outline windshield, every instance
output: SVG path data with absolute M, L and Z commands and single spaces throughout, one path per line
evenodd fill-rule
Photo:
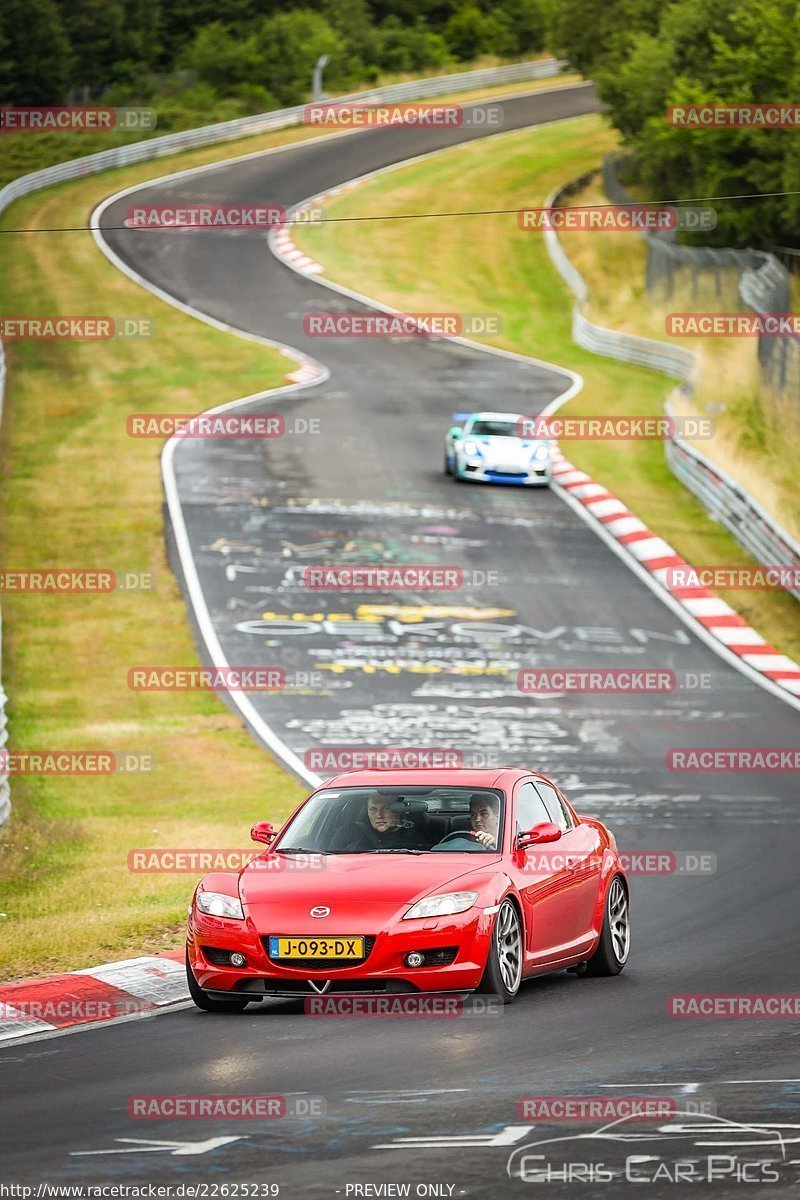
M 488 420 L 475 420 L 469 428 L 468 433 L 474 435 L 506 437 L 519 437 L 518 421 Z
M 417 854 L 459 852 L 492 853 L 501 844 L 504 810 L 503 794 L 491 789 L 452 787 L 328 788 L 313 795 L 287 827 L 274 849 L 280 852 Z

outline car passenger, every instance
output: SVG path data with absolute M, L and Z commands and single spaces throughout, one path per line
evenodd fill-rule
M 366 821 L 362 819 L 356 822 L 353 839 L 343 847 L 346 852 L 381 849 L 422 849 L 428 847 L 419 831 L 406 816 L 402 803 L 378 792 L 372 792 L 368 798 L 366 808 Z

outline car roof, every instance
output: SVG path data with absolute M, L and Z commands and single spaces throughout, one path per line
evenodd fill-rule
M 518 768 L 503 767 L 478 769 L 466 768 L 408 768 L 379 770 L 375 769 L 344 772 L 324 782 L 321 787 L 399 787 L 426 786 L 430 787 L 457 786 L 473 788 L 499 788 L 507 791 L 517 780 L 534 776 L 544 778 L 535 772 Z
M 475 412 L 470 415 L 469 420 L 498 420 L 518 422 L 524 419 L 522 414 L 505 412 L 496 412 L 491 411 L 487 412 Z

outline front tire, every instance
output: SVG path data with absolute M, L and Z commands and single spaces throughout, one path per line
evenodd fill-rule
M 505 899 L 501 905 L 495 920 L 487 963 L 478 991 L 499 996 L 505 1005 L 515 1000 L 521 983 L 522 973 L 523 940 L 521 918 L 511 899 Z
M 624 882 L 618 875 L 611 880 L 607 893 L 604 917 L 600 940 L 596 951 L 586 965 L 585 974 L 591 976 L 617 976 L 624 968 L 629 956 L 631 936 L 628 895 Z
M 250 1001 L 239 999 L 227 1001 L 219 1000 L 209 997 L 197 983 L 190 964 L 187 950 L 186 959 L 186 970 L 188 989 L 192 1000 L 199 1009 L 209 1012 L 225 1012 L 230 1013 L 243 1011 Z

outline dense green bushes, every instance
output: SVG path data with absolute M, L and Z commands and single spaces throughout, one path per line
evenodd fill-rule
M 800 90 L 799 0 L 638 0 L 605 0 L 601 7 L 593 0 L 577 0 L 566 6 L 559 0 L 548 0 L 551 47 L 596 80 L 614 122 L 634 155 L 639 178 L 650 196 L 666 199 L 800 190 L 799 129 L 691 129 L 672 127 L 664 117 L 668 105 L 797 102 Z M 755 201 L 713 205 L 718 209 L 719 227 L 713 239 L 719 244 L 742 246 L 800 245 L 800 196 L 784 196 Z
M 206 100 L 235 101 L 243 114 L 272 104 L 289 105 L 307 99 L 313 65 L 320 54 L 330 55 L 325 77 L 326 88 L 339 91 L 371 82 L 382 73 L 414 73 L 491 55 L 503 58 L 523 57 L 541 51 L 545 45 L 544 0 L 509 0 L 497 7 L 488 0 L 411 0 L 387 4 L 365 0 L 303 0 L 302 5 L 261 0 L 123 0 L 5 0 L 0 15 L 0 102 L 21 105 L 56 104 L 86 100 L 151 104 L 182 91 Z

